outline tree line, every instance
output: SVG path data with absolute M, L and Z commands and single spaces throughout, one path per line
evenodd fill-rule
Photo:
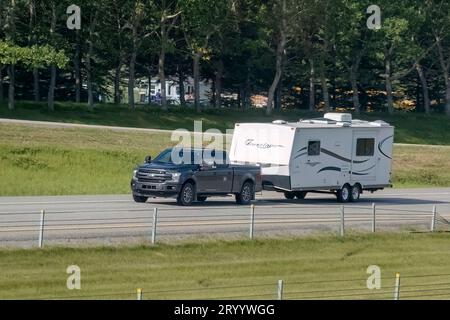
M 450 117 L 450 1 L 444 0 L 148 0 L 0 0 L 0 99 L 8 99 L 9 108 L 13 109 L 15 98 L 48 102 L 49 109 L 54 110 L 54 100 L 84 102 L 92 109 L 98 94 L 111 96 L 116 104 L 123 103 L 125 96 L 130 108 L 135 108 L 134 93 L 136 79 L 158 77 L 161 84 L 161 104 L 163 110 L 169 110 L 165 82 L 172 78 L 180 82 L 180 101 L 184 105 L 184 80 L 191 75 L 194 80 L 194 106 L 199 113 L 201 109 L 199 84 L 205 78 L 212 82 L 211 106 L 233 105 L 243 109 L 251 105 L 251 97 L 256 94 L 267 96 L 266 110 L 268 114 L 282 106 L 312 110 L 352 109 L 356 113 L 368 110 L 393 111 L 409 103 L 420 112 L 444 112 Z M 371 13 L 368 9 L 375 4 L 380 10 L 380 26 L 370 28 Z M 69 28 L 68 20 L 80 17 L 79 28 Z M 67 8 L 74 5 L 80 9 L 79 16 Z M 127 85 L 127 92 L 122 92 L 123 85 Z

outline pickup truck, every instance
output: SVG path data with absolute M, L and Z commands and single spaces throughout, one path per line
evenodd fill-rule
M 134 170 L 131 185 L 134 201 L 141 203 L 145 202 L 151 197 L 172 197 L 177 199 L 177 204 L 183 206 L 189 206 L 196 202 L 203 202 L 210 196 L 218 196 L 235 195 L 237 204 L 248 205 L 255 197 L 255 192 L 262 191 L 261 170 L 259 166 L 229 164 L 226 152 L 204 149 L 168 148 L 153 160 L 149 157 L 146 158 L 145 163 Z M 206 161 L 206 154 L 222 161 Z

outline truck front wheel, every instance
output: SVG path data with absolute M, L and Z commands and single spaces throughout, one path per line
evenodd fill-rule
M 239 204 L 244 205 L 248 205 L 255 197 L 255 191 L 253 183 L 249 181 L 248 181 L 243 184 L 240 194 L 236 194 L 236 202 Z
M 195 197 L 195 189 L 194 185 L 190 182 L 188 182 L 183 185 L 177 198 L 177 204 L 183 206 L 188 206 L 192 205 L 193 202 Z
M 140 203 L 145 203 L 148 199 L 148 197 L 133 195 L 133 198 L 135 202 Z

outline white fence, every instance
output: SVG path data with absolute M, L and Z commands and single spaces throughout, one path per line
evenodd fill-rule
M 147 239 L 151 244 L 155 244 L 162 238 L 166 239 L 215 234 L 244 236 L 252 239 L 259 235 L 296 234 L 311 230 L 326 230 L 344 236 L 349 229 L 370 232 L 375 232 L 379 230 L 406 229 L 413 231 L 435 231 L 439 228 L 450 225 L 449 221 L 440 216 L 435 206 L 430 206 L 430 210 L 400 209 L 384 206 L 378 206 L 374 203 L 370 206 L 282 206 L 252 205 L 248 207 L 197 207 L 185 208 L 182 215 L 179 208 L 125 209 L 104 210 L 50 211 L 0 213 L 0 244 L 13 246 L 19 242 L 41 247 L 48 241 L 69 241 L 80 240 L 87 241 L 118 238 L 125 240 L 131 238 Z

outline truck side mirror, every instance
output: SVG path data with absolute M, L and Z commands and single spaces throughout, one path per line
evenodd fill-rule
M 151 156 L 146 156 L 145 161 L 145 163 L 151 163 L 152 159 Z

